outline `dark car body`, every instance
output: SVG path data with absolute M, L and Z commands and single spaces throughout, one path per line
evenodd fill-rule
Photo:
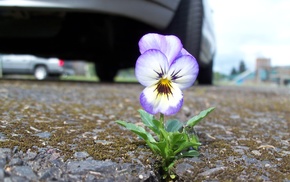
M 19 1 L 3 0 L 0 3 L 0 53 L 32 54 L 44 57 L 57 57 L 69 60 L 79 60 L 80 59 L 94 62 L 96 66 L 96 71 L 101 80 L 106 81 L 112 81 L 118 70 L 122 68 L 133 67 L 139 54 L 137 44 L 142 35 L 146 33 L 152 32 L 177 35 L 182 41 L 185 48 L 198 59 L 200 67 L 200 72 L 198 77 L 199 83 L 206 84 L 212 84 L 212 68 L 215 50 L 215 41 L 212 21 L 211 20 L 211 12 L 206 0 L 23 0 Z

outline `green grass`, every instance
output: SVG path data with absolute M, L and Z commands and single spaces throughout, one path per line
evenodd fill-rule
M 97 76 L 93 76 L 89 77 L 77 75 L 73 75 L 71 76 L 62 76 L 60 80 L 64 80 L 64 81 L 68 80 L 73 81 L 87 81 L 98 82 L 100 81 L 98 77 Z M 131 77 L 127 76 L 125 77 L 123 76 L 118 76 L 113 79 L 117 82 L 133 82 L 131 83 L 137 82 L 137 79 L 133 76 L 129 76 Z
M 97 76 L 90 76 L 90 77 L 78 75 L 72 75 L 70 76 L 61 76 L 60 80 L 64 80 L 77 81 L 92 81 L 96 82 L 100 80 L 99 79 Z
M 114 80 L 117 82 L 130 82 L 135 83 L 133 82 L 138 82 L 136 78 L 132 76 L 133 77 L 127 77 L 117 76 Z

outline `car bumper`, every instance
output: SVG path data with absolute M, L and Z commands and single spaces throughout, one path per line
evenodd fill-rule
M 2 14 L 4 8 L 17 8 L 41 9 L 47 11 L 64 11 L 89 12 L 93 12 L 111 14 L 119 15 L 135 19 L 142 22 L 146 23 L 154 27 L 161 29 L 166 28 L 172 19 L 180 1 L 181 0 L 150 0 L 152 1 L 144 0 L 81 0 L 77 1 L 65 0 L 53 0 L 49 1 L 43 0 L 2 0 L 0 3 L 0 14 Z

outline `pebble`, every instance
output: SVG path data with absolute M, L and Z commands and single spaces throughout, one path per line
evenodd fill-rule
M 36 152 L 31 152 L 29 149 L 26 154 L 25 159 L 30 160 L 36 159 L 34 158 L 38 155 L 37 154 Z
M 42 133 L 38 133 L 34 135 L 37 136 L 40 138 L 46 138 L 44 139 L 50 138 L 51 134 L 50 132 L 40 132 Z
M 37 176 L 36 175 L 31 168 L 32 167 L 26 166 L 13 166 L 11 170 L 11 172 L 15 174 L 17 176 L 25 178 L 29 180 L 33 181 L 37 180 Z
M 192 173 L 193 169 L 194 171 L 194 166 L 190 164 L 185 162 L 186 163 L 181 163 L 177 165 L 175 169 L 175 173 L 179 176 L 182 176 L 186 174 L 184 173 Z
M 76 152 L 75 154 L 74 152 L 74 157 L 77 159 L 84 159 L 88 157 L 90 155 L 86 152 Z
M 0 142 L 3 141 L 7 140 L 6 139 L 6 138 L 5 134 L 4 134 L 0 132 Z
M 257 156 L 261 156 L 262 155 L 261 152 L 260 152 L 257 150 L 253 150 L 250 152 Z
M 48 168 L 39 179 L 41 180 L 54 179 L 61 179 L 62 171 L 60 168 L 56 167 L 51 167 L 53 168 Z
M 4 170 L 0 168 L 0 181 L 4 181 L 4 175 L 5 177 Z
M 9 163 L 9 166 L 19 166 L 23 165 L 23 161 L 19 158 L 12 158 Z
M 219 173 L 225 170 L 227 168 L 222 166 L 220 167 L 218 167 L 207 170 L 197 175 L 202 176 L 203 176 L 207 178 L 208 178 L 212 175 L 218 174 Z

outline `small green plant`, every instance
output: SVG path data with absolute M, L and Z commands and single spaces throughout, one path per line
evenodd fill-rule
M 181 158 L 186 157 L 193 157 L 199 155 L 198 146 L 200 145 L 199 140 L 197 135 L 192 132 L 193 127 L 201 121 L 205 117 L 214 110 L 214 108 L 210 108 L 201 112 L 196 116 L 187 121 L 185 125 L 178 120 L 174 119 L 169 120 L 164 123 L 164 115 L 160 114 L 159 121 L 152 115 L 143 110 L 139 110 L 143 124 L 156 135 L 154 137 L 142 127 L 138 126 L 134 124 L 123 121 L 118 120 L 117 123 L 125 127 L 129 130 L 133 132 L 143 139 L 153 152 L 162 156 L 162 166 L 166 178 L 168 173 L 172 179 L 175 175 L 171 173 L 170 168 L 174 165 L 174 161 Z
M 173 179 L 175 176 L 171 170 L 175 160 L 185 157 L 190 157 L 199 156 L 198 147 L 200 144 L 198 137 L 193 131 L 195 125 L 215 109 L 213 107 L 203 111 L 198 115 L 193 117 L 184 124 L 178 120 L 172 119 L 165 122 L 164 115 L 174 115 L 179 111 L 183 104 L 183 97 L 182 90 L 190 87 L 195 82 L 199 69 L 196 59 L 184 49 L 178 37 L 172 35 L 166 36 L 151 33 L 143 36 L 139 42 L 139 48 L 141 54 L 137 60 L 135 68 L 135 74 L 138 81 L 146 87 L 140 95 L 140 103 L 144 110 L 139 110 L 140 115 L 145 128 L 133 124 L 118 120 L 117 123 L 135 133 L 141 138 L 145 140 L 147 144 L 154 153 L 159 154 L 162 158 L 162 168 L 164 172 L 164 178 L 169 177 Z M 160 118 L 158 119 L 153 115 L 160 113 Z M 151 133 L 155 134 L 153 137 Z

